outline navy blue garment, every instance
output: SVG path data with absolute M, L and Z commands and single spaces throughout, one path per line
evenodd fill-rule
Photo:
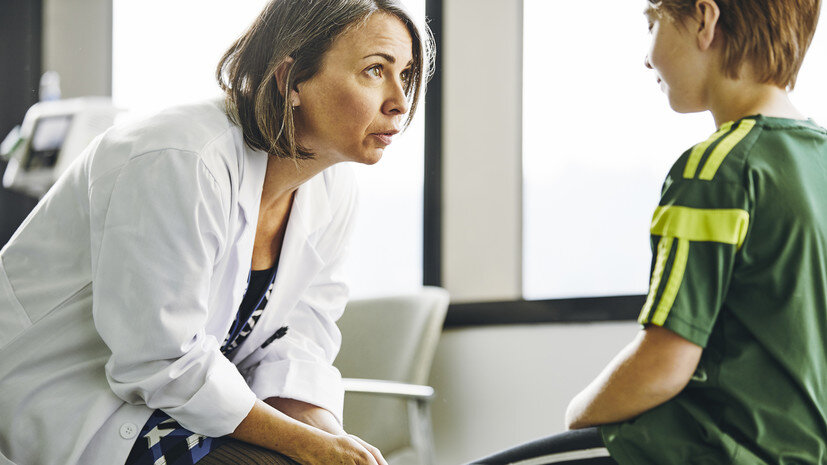
M 124 465 L 194 465 L 205 456 L 230 439 L 226 437 L 214 438 L 201 435 L 184 428 L 161 410 L 155 410 L 143 427 Z M 228 357 L 246 338 L 250 333 L 262 314 L 272 291 L 278 264 L 267 270 L 252 270 L 248 278 L 248 286 L 233 323 L 221 347 L 221 352 Z

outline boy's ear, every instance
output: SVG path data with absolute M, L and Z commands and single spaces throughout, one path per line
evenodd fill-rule
M 278 65 L 275 71 L 275 78 L 279 91 L 282 96 L 285 96 L 287 89 L 287 78 L 291 70 L 294 63 L 294 59 L 288 56 L 282 63 Z M 294 107 L 300 106 L 300 98 L 295 87 L 289 92 L 290 104 Z
M 695 13 L 698 20 L 697 28 L 697 42 L 700 49 L 704 51 L 708 50 L 712 45 L 715 38 L 717 23 L 720 17 L 720 10 L 717 4 L 714 0 L 697 0 L 695 6 Z

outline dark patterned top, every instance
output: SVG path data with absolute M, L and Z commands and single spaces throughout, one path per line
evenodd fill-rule
M 194 433 L 184 428 L 161 410 L 155 410 L 143 427 L 124 465 L 193 465 L 222 444 L 227 438 L 213 438 Z M 252 270 L 249 275 L 247 288 L 243 299 L 230 330 L 222 344 L 221 352 L 228 357 L 246 338 L 251 332 L 262 314 L 272 292 L 278 263 L 269 270 Z
M 248 288 L 240 306 L 234 322 L 222 345 L 221 352 L 228 357 L 246 338 L 252 331 L 262 314 L 271 294 L 277 266 L 267 270 L 252 270 L 248 279 Z

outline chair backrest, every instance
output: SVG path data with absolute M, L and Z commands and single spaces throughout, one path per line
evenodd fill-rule
M 425 287 L 415 294 L 349 301 L 343 316 L 338 323 L 342 336 L 342 347 L 334 364 L 341 372 L 343 377 L 376 379 L 416 384 L 427 384 L 432 362 L 442 329 L 450 297 L 445 289 L 434 287 Z M 362 394 L 347 394 L 345 401 L 345 428 L 381 449 L 386 456 L 410 445 L 407 417 L 407 404 L 403 401 L 391 398 L 383 398 Z

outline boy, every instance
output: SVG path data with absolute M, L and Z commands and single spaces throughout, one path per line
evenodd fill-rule
M 653 71 L 672 108 L 680 113 L 710 110 L 719 131 L 683 154 L 669 172 L 651 225 L 653 262 L 649 293 L 639 319 L 644 329 L 569 406 L 566 420 L 571 432 L 526 444 L 477 462 L 526 464 L 564 463 L 640 465 L 691 464 L 827 464 L 827 131 L 802 116 L 787 99 L 818 21 L 821 0 L 650 0 L 646 11 L 653 41 L 645 63 Z

